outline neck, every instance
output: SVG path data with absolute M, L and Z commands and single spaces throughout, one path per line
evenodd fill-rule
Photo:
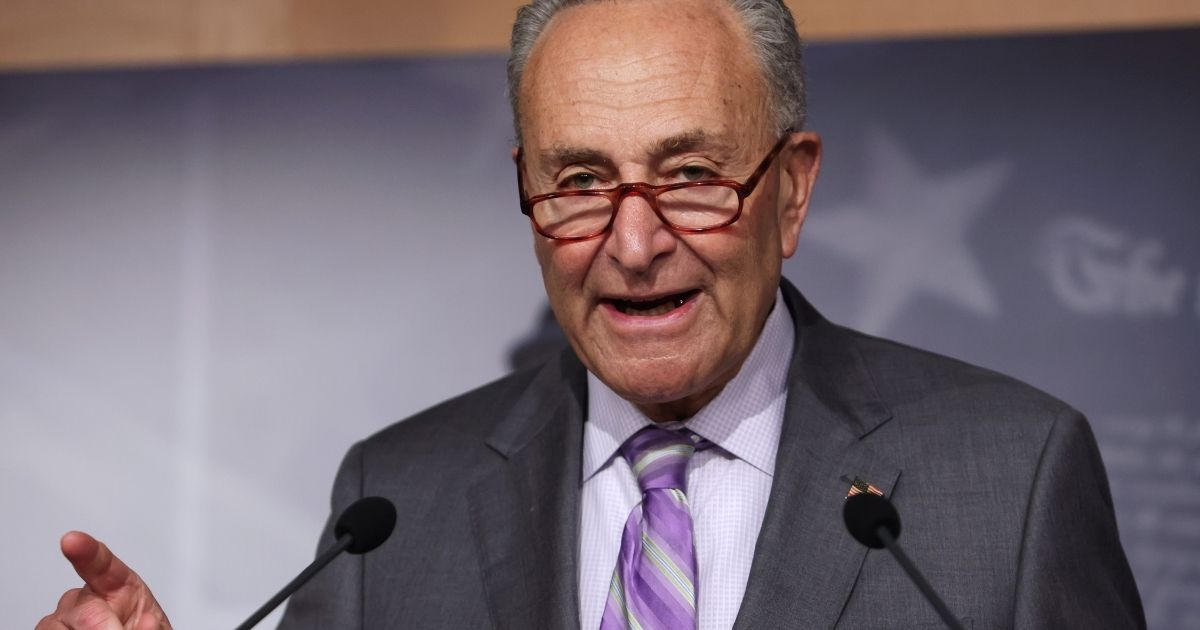
M 674 401 L 663 403 L 652 403 L 636 404 L 635 406 L 652 421 L 658 424 L 684 421 L 690 419 L 710 402 L 723 390 L 725 383 L 721 384 L 698 394 Z

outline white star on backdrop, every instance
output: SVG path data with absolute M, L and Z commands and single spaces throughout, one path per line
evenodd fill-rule
M 804 236 L 833 252 L 837 256 L 858 265 L 863 275 L 854 326 L 871 334 L 881 334 L 921 291 L 942 298 L 978 315 L 989 318 L 998 315 L 998 302 L 967 244 L 968 229 L 989 208 L 1010 171 L 1009 164 L 998 160 L 967 167 L 948 174 L 924 174 L 894 139 L 879 129 L 868 134 L 867 161 L 861 198 L 812 215 Z

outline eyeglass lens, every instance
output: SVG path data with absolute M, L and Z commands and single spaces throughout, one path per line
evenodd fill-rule
M 736 190 L 725 185 L 713 184 L 674 189 L 658 193 L 656 202 L 659 215 L 673 227 L 687 229 L 703 229 L 721 226 L 738 213 L 740 201 Z M 539 201 L 532 208 L 533 218 L 544 233 L 557 237 L 576 237 L 591 234 L 603 229 L 609 222 L 615 210 L 608 196 L 580 195 L 559 197 Z

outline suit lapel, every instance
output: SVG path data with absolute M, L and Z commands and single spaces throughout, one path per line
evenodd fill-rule
M 901 472 L 863 439 L 891 416 L 876 395 L 874 385 L 851 336 L 823 319 L 786 280 L 782 291 L 798 330 L 789 373 L 789 390 L 773 485 L 735 629 L 781 627 L 834 628 L 854 585 L 867 551 L 845 532 L 840 512 L 850 479 L 858 476 L 889 495 Z M 586 375 L 578 360 L 568 350 L 542 370 L 486 442 L 502 458 L 467 494 L 490 613 L 496 628 L 578 628 L 577 563 L 582 431 L 586 406 Z
M 783 282 L 784 296 L 798 328 L 789 375 L 789 391 L 772 488 L 745 595 L 734 628 L 767 628 L 772 627 L 833 628 L 852 590 L 867 550 L 845 531 L 841 513 L 850 478 L 859 477 L 889 494 L 901 472 L 862 438 L 891 418 L 888 409 L 879 401 L 865 365 L 850 335 L 821 318 L 790 284 Z
M 586 405 L 586 381 L 582 367 L 569 352 L 548 364 L 535 378 L 511 412 L 488 438 L 488 445 L 503 457 L 498 465 L 469 490 L 471 516 L 490 611 L 496 628 L 578 628 L 577 571 L 577 548 L 583 416 Z

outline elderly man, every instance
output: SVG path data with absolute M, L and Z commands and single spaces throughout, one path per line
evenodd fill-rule
M 1103 469 L 1086 421 L 1068 406 L 1003 376 L 834 326 L 821 317 L 780 274 L 782 260 L 794 254 L 820 163 L 821 139 L 804 128 L 802 50 L 788 9 L 773 0 L 546 0 L 523 8 L 514 27 L 509 72 L 518 143 L 513 156 L 549 301 L 574 351 L 438 406 L 355 445 L 344 460 L 332 493 L 334 514 L 362 495 L 386 495 L 402 514 L 391 540 L 371 555 L 340 558 L 293 599 L 284 628 L 938 628 L 938 618 L 890 557 L 859 546 L 842 528 L 840 507 L 851 489 L 890 495 L 904 515 L 906 547 L 967 626 L 979 628 L 1144 628 L 1140 601 L 1119 542 Z M 95 540 L 70 533 L 62 547 L 87 585 L 69 593 L 38 628 L 167 628 L 165 616 L 144 584 Z

